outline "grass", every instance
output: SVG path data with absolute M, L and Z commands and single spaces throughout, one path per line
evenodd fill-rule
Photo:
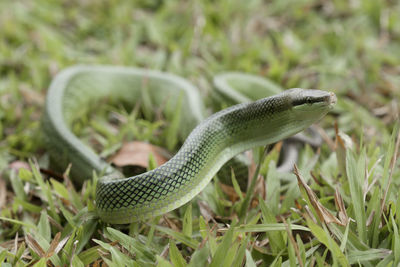
M 297 266 L 397 266 L 400 261 L 400 174 L 398 156 L 399 142 L 400 56 L 400 4 L 396 1 L 316 1 L 226 1 L 90 1 L 3 0 L 0 4 L 0 263 L 5 266 L 45 265 L 64 266 L 106 265 L 115 266 Z M 224 177 L 233 181 L 234 187 L 222 186 L 217 178 L 197 197 L 188 204 L 161 217 L 127 226 L 106 225 L 96 218 L 93 196 L 97 177 L 87 181 L 82 188 L 75 188 L 68 178 L 68 172 L 53 178 L 40 172 L 39 166 L 48 170 L 49 157 L 43 144 L 40 119 L 47 87 L 56 73 L 68 66 L 83 63 L 136 66 L 163 70 L 185 77 L 197 85 L 209 108 L 215 108 L 211 78 L 218 72 L 233 70 L 265 76 L 285 88 L 304 87 L 332 90 L 337 94 L 339 101 L 334 111 L 320 122 L 328 141 L 317 152 L 308 147 L 301 149 L 297 175 L 291 174 L 282 182 L 275 168 L 279 150 L 273 149 L 259 167 L 262 178 L 244 197 L 234 177 Z M 117 137 L 107 133 L 109 107 L 104 107 L 97 115 L 77 121 L 75 130 L 90 144 L 94 138 L 98 151 L 108 157 L 122 140 L 139 139 L 153 142 L 174 151 L 180 146 L 156 137 L 159 129 L 168 121 L 149 121 L 117 109 L 132 126 L 122 125 L 124 133 Z

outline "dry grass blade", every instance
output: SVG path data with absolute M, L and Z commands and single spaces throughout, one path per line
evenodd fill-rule
M 294 173 L 296 176 L 298 181 L 299 187 L 300 187 L 304 188 L 312 205 L 316 211 L 321 221 L 327 223 L 335 223 L 343 226 L 346 225 L 342 223 L 339 219 L 334 216 L 321 204 L 320 203 L 317 197 L 310 187 L 305 183 L 300 174 L 296 165 L 294 167 Z
M 45 255 L 46 258 L 50 257 L 54 254 L 57 247 L 58 247 L 61 235 L 61 232 L 58 232 L 55 236 L 50 245 L 50 246 Z
M 56 230 L 63 231 L 63 227 L 54 219 L 50 216 L 47 217 L 51 225 L 52 225 L 56 228 L 58 229 Z
M 321 136 L 323 140 L 329 147 L 331 151 L 335 151 L 335 143 L 331 138 L 326 132 L 324 129 L 317 125 L 313 125 L 314 127 Z M 335 127 L 337 127 L 337 121 L 335 124 Z
M 59 242 L 54 251 L 57 255 L 58 254 L 67 242 L 69 240 L 70 236 L 71 235 L 68 235 Z
M 0 247 L 3 248 L 11 250 L 15 248 L 15 246 L 19 246 L 17 245 L 26 239 L 23 237 L 18 237 L 17 233 L 16 236 L 14 239 L 10 240 L 0 243 Z
M 180 227 L 177 226 L 177 224 L 175 224 L 175 222 L 167 217 L 167 215 L 163 215 L 162 217 L 164 221 L 165 221 L 169 228 L 170 228 L 178 232 L 182 231 L 181 230 Z
M 39 255 L 39 257 L 45 257 L 46 253 L 45 252 L 42 248 L 37 242 L 31 235 L 27 234 L 25 238 L 27 244 L 35 253 Z
M 18 238 L 19 240 L 18 236 L 18 232 L 17 232 L 14 239 L 14 246 L 12 250 L 13 254 L 17 254 L 16 253 L 18 249 Z
M 349 221 L 349 218 L 346 211 L 343 199 L 342 198 L 338 189 L 337 187 L 335 190 L 335 204 L 338 210 L 338 216 L 343 225 L 347 225 Z
M 309 218 L 311 220 L 315 223 L 317 224 L 317 220 L 311 210 L 308 205 L 305 205 L 304 208 L 306 212 L 304 215 L 305 218 Z

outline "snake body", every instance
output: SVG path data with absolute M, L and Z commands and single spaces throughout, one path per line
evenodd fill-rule
M 324 91 L 297 89 L 287 90 L 279 94 L 252 102 L 235 105 L 214 114 L 200 123 L 203 108 L 194 101 L 197 96 L 190 84 L 181 78 L 163 73 L 133 69 L 104 67 L 75 67 L 58 75 L 49 88 L 44 120 L 44 128 L 50 151 L 61 165 L 72 161 L 75 177 L 89 178 L 93 170 L 105 173 L 105 176 L 98 181 L 96 193 L 97 210 L 101 219 L 110 223 L 127 223 L 154 216 L 170 211 L 186 203 L 202 190 L 221 167 L 236 154 L 254 147 L 273 143 L 299 132 L 320 119 L 330 110 L 336 101 L 335 95 Z M 71 133 L 70 126 L 76 116 L 76 109 L 86 107 L 89 101 L 95 101 L 106 96 L 111 97 L 117 101 L 124 99 L 136 100 L 145 79 L 150 95 L 159 95 L 153 100 L 157 106 L 169 94 L 170 101 L 176 101 L 178 95 L 184 92 L 185 101 L 182 112 L 187 117 L 181 120 L 180 126 L 184 137 L 190 131 L 194 124 L 198 124 L 186 139 L 179 151 L 166 163 L 155 169 L 133 177 L 125 178 L 97 156 Z

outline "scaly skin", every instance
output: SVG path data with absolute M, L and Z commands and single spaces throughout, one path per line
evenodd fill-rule
M 74 98 L 67 100 L 68 96 L 86 93 L 81 101 L 113 95 L 117 101 L 125 97 L 127 91 L 136 90 L 128 83 L 136 80 L 128 75 L 136 75 L 136 79 L 143 80 L 137 70 L 106 68 L 81 67 L 62 74 L 52 83 L 49 93 L 45 112 L 44 127 L 49 145 L 54 147 L 49 151 L 64 151 L 65 157 L 57 156 L 61 164 L 66 164 L 61 159 L 65 158 L 73 163 L 75 171 L 73 176 L 88 178 L 93 170 L 102 171 L 107 175 L 98 181 L 96 196 L 96 203 L 99 216 L 106 222 L 119 224 L 132 222 L 165 213 L 186 203 L 202 190 L 221 167 L 236 154 L 254 147 L 273 143 L 297 133 L 323 117 L 332 107 L 336 101 L 335 94 L 317 90 L 291 89 L 277 95 L 249 103 L 236 105 L 214 114 L 199 124 L 190 134 L 177 154 L 165 164 L 151 171 L 129 178 L 123 178 L 85 146 L 71 133 L 68 127 L 76 115 L 72 106 L 79 107 Z M 178 89 L 185 92 L 186 104 L 183 108 L 182 113 L 201 118 L 201 105 L 196 106 L 191 89 Z M 148 84 L 155 78 L 153 85 L 166 88 L 166 82 L 161 80 L 164 74 L 158 72 L 153 76 L 146 72 Z M 182 80 L 175 76 L 167 75 L 173 83 L 177 78 L 176 84 L 187 86 Z M 190 128 L 186 119 L 181 124 L 182 131 Z M 97 89 L 101 87 L 99 97 L 87 88 Z M 126 72 L 125 77 L 119 72 Z

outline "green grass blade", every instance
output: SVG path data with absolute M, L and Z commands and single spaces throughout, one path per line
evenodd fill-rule
M 232 227 L 231 227 L 223 237 L 223 239 L 221 243 L 219 244 L 211 262 L 210 267 L 219 267 L 223 265 L 224 259 L 229 248 L 232 244 L 233 232 L 234 231 Z
M 249 267 L 256 267 L 256 265 L 250 251 L 246 249 L 246 266 Z
M 156 256 L 157 260 L 157 267 L 174 267 L 170 262 L 163 258 L 158 255 Z
M 170 259 L 174 266 L 177 267 L 185 267 L 187 264 L 175 244 L 173 240 L 171 239 L 169 243 L 169 245 Z
M 333 256 L 334 262 L 337 261 L 340 265 L 341 266 L 350 266 L 348 261 L 345 256 L 341 251 L 339 246 L 337 244 L 334 239 L 332 239 L 328 231 L 327 230 L 322 228 L 310 220 L 308 218 L 307 223 L 307 224 L 315 237 L 329 249 Z
M 280 231 L 286 231 L 285 224 L 283 223 L 268 223 L 270 224 L 265 224 L 247 225 L 243 225 L 236 227 L 235 226 L 235 231 L 242 232 L 259 232 Z M 291 229 L 294 230 L 298 230 L 310 232 L 310 229 L 304 226 L 299 225 L 291 224 Z
M 194 251 L 194 252 L 191 257 L 190 264 L 189 262 L 189 267 L 200 267 L 207 266 L 209 255 L 210 257 L 210 251 L 207 245 L 204 246 Z
M 346 157 L 346 171 L 349 182 L 350 192 L 353 207 L 354 207 L 353 211 L 355 218 L 357 226 L 358 235 L 363 242 L 366 242 L 366 228 L 365 203 L 364 205 L 362 186 L 364 180 L 365 164 L 365 151 L 362 152 L 357 162 L 355 159 L 354 154 L 349 150 L 347 150 Z
M 191 237 L 192 235 L 192 206 L 190 202 L 187 206 L 186 210 L 184 214 L 182 231 L 185 236 Z
M 134 238 L 119 231 L 113 228 L 109 227 L 108 227 L 106 232 L 105 233 L 108 238 L 114 241 L 118 241 L 121 245 L 131 253 L 136 254 L 138 258 L 149 261 L 154 262 L 155 260 L 154 253 L 153 255 L 151 250 L 149 250 L 149 246 L 147 246 L 143 244 L 135 238 Z
M 182 233 L 172 230 L 172 229 L 160 226 L 156 226 L 155 229 L 168 235 L 169 235 L 177 240 L 194 249 L 195 249 L 198 247 L 199 243 L 198 241 L 192 238 L 188 237 Z
M 178 142 L 179 132 L 179 127 L 182 115 L 182 110 L 183 94 L 179 94 L 178 100 L 175 107 L 174 106 L 174 110 L 171 120 L 170 118 L 170 123 L 166 131 L 166 142 L 168 150 L 172 151 L 175 147 Z
M 277 253 L 285 248 L 285 242 L 283 234 L 279 232 L 273 231 L 266 231 L 268 238 L 269 236 L 271 250 L 275 253 Z M 276 218 L 269 207 L 266 204 L 262 198 L 259 198 L 259 201 L 263 218 L 263 220 L 264 224 L 268 225 L 277 224 L 277 222 Z
M 348 255 L 347 253 L 347 258 L 350 264 L 365 263 L 367 263 L 382 259 L 383 259 L 392 253 L 393 252 L 387 249 L 368 249 L 370 250 L 361 251 L 355 250 L 349 251 Z
M 50 224 L 48 218 L 47 212 L 46 211 L 42 211 L 38 225 L 38 231 L 41 236 L 43 236 L 46 241 L 50 242 L 51 240 L 51 231 Z

